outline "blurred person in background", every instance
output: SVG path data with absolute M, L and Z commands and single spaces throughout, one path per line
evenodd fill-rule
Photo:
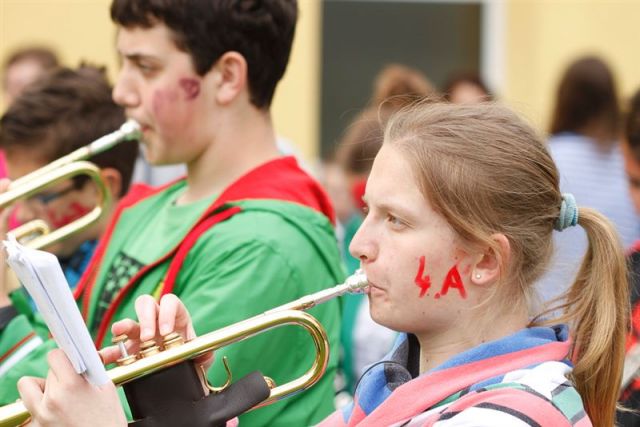
M 56 53 L 49 48 L 41 46 L 33 46 L 16 50 L 6 58 L 2 68 L 2 73 L 3 77 L 2 84 L 4 107 L 8 108 L 18 95 L 27 87 L 49 71 L 59 66 L 59 61 Z M 6 163 L 4 156 L 4 152 L 0 149 L 0 178 L 7 176 Z M 12 221 L 12 225 L 17 225 L 16 221 Z
M 624 168 L 627 175 L 630 195 L 637 213 L 640 213 L 640 90 L 637 90 L 630 103 L 630 109 L 626 121 L 624 142 L 623 144 Z M 625 360 L 625 371 L 637 372 L 640 367 L 637 363 L 634 364 L 635 355 L 640 349 L 640 240 L 637 240 L 630 248 L 628 254 L 630 273 L 632 316 L 632 327 L 627 339 L 627 356 Z M 640 412 L 636 412 L 640 409 L 640 378 L 636 375 L 624 389 L 621 396 L 621 402 L 624 407 L 635 411 L 619 411 L 617 419 L 618 425 L 626 427 L 640 427 Z
M 8 107 L 23 90 L 47 72 L 59 66 L 59 61 L 55 52 L 49 48 L 40 46 L 34 46 L 17 50 L 8 56 L 3 65 L 3 83 L 4 101 L 5 107 Z
M 76 69 L 60 68 L 48 74 L 32 84 L 13 102 L 0 120 L 0 147 L 6 154 L 9 177 L 14 180 L 24 176 L 81 147 L 102 136 L 117 130 L 126 120 L 124 110 L 112 100 L 111 89 L 103 68 L 88 66 L 81 66 Z M 128 140 L 88 160 L 100 167 L 100 175 L 112 197 L 112 203 L 106 215 L 97 223 L 45 249 L 58 256 L 68 284 L 74 288 L 85 269 L 109 220 L 110 213 L 118 200 L 128 192 L 135 160 L 138 152 L 138 142 Z M 24 223 L 37 219 L 44 220 L 52 230 L 65 226 L 85 215 L 95 207 L 99 199 L 99 192 L 94 182 L 86 175 L 79 175 L 47 187 L 37 194 L 15 203 L 17 220 Z
M 489 101 L 493 98 L 488 88 L 479 75 L 473 72 L 466 72 L 464 73 L 457 73 L 450 77 L 443 89 L 443 95 L 447 101 L 454 103 L 462 104 Z
M 640 221 L 634 210 L 627 188 L 627 179 L 624 172 L 622 152 L 620 142 L 620 125 L 621 120 L 614 76 L 608 65 L 600 58 L 588 56 L 577 59 L 571 63 L 561 78 L 557 91 L 550 130 L 549 148 L 560 172 L 562 192 L 572 192 L 579 201 L 600 211 L 613 222 L 624 243 L 627 247 L 640 237 Z M 539 290 L 543 300 L 552 299 L 562 292 L 557 283 L 568 283 L 577 271 L 580 259 L 587 247 L 586 236 L 582 230 L 572 229 L 564 232 L 562 237 L 555 236 L 556 251 L 549 272 L 541 279 Z

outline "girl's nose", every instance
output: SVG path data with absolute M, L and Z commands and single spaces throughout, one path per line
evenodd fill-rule
M 363 263 L 371 262 L 377 257 L 378 249 L 372 233 L 370 233 L 368 229 L 367 220 L 365 220 L 354 236 L 350 244 L 349 249 L 352 256 L 359 259 Z

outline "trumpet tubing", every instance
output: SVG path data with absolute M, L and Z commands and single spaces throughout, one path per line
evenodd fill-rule
M 295 325 L 302 327 L 311 335 L 316 352 L 316 356 L 310 368 L 301 376 L 289 382 L 271 389 L 270 396 L 254 408 L 264 406 L 309 388 L 321 378 L 326 368 L 329 355 L 329 345 L 326 333 L 319 321 L 304 311 L 314 306 L 347 293 L 363 293 L 368 285 L 366 277 L 359 269 L 355 274 L 349 277 L 344 283 L 301 298 L 263 313 L 201 336 L 180 345 L 174 346 L 136 360 L 132 363 L 118 366 L 108 371 L 110 379 L 119 386 L 199 356 L 280 326 Z M 29 415 L 21 401 L 0 408 L 0 427 L 11 427 L 19 425 L 28 419 Z

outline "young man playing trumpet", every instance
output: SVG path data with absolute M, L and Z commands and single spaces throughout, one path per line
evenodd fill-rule
M 116 320 L 133 316 L 136 297 L 147 293 L 157 298 L 168 293 L 178 294 L 193 313 L 194 328 L 199 333 L 215 330 L 343 280 L 343 272 L 332 226 L 333 211 L 323 190 L 290 158 L 279 155 L 269 109 L 275 88 L 286 69 L 297 19 L 296 0 L 238 1 L 113 0 L 111 14 L 118 27 L 116 46 L 123 64 L 112 96 L 142 127 L 146 158 L 153 164 L 186 163 L 187 178 L 141 198 L 126 197 L 77 290 L 83 314 L 99 348 L 110 343 L 109 325 Z M 234 379 L 258 369 L 281 385 L 306 370 L 315 353 L 304 332 L 286 326 L 220 350 L 218 355 L 227 356 Z M 333 384 L 336 360 L 332 355 L 326 375 L 310 391 L 244 415 L 240 420 L 247 425 L 311 425 L 332 411 Z M 31 352 L 29 362 L 35 370 L 17 368 L 0 380 L 0 389 L 14 388 L 19 376 L 46 373 L 45 355 L 51 344 L 46 344 Z M 327 330 L 331 346 L 337 347 L 340 317 L 338 302 L 332 301 L 311 311 Z M 212 385 L 224 384 L 226 374 L 217 363 L 207 374 Z

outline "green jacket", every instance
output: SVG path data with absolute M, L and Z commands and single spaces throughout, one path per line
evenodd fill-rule
M 180 297 L 191 313 L 197 334 L 202 334 L 242 320 L 302 296 L 341 282 L 344 276 L 331 222 L 326 215 L 300 203 L 273 198 L 247 199 L 225 204 L 225 208 L 238 205 L 242 211 L 204 232 L 188 252 L 171 291 Z M 94 338 L 103 330 L 102 347 L 111 341 L 110 331 L 105 326 L 123 318 L 135 318 L 134 301 L 141 294 L 157 295 L 164 284 L 171 259 L 160 263 L 131 285 L 122 285 L 156 258 L 155 254 L 184 240 L 186 234 L 172 231 L 181 227 L 175 216 L 158 225 L 155 219 L 171 205 L 186 183 L 181 181 L 122 210 L 107 240 L 97 251 L 101 262 L 81 285 L 83 311 Z M 282 385 L 307 370 L 313 358 L 313 347 L 306 333 L 299 328 L 286 326 L 219 350 L 216 354 L 216 362 L 208 374 L 213 385 L 224 384 L 225 374 L 219 362 L 226 355 L 234 377 L 238 379 L 256 368 Z M 312 389 L 272 405 L 241 416 L 242 425 L 309 425 L 318 422 L 333 410 L 333 381 L 337 360 L 333 351 L 325 376 Z M 6 403 L 16 399 L 15 384 L 22 375 L 44 375 L 46 371 L 46 353 L 54 344 L 44 338 L 42 344 L 35 345 L 0 378 L 0 399 Z M 15 345 L 30 334 L 35 320 L 22 315 L 13 320 L 0 335 L 0 355 L 7 353 L 16 354 Z M 330 301 L 310 311 L 326 328 L 332 350 L 338 348 L 340 309 L 337 301 Z M 290 158 L 283 158 L 261 167 L 264 171 L 258 175 L 263 185 L 272 179 L 275 188 L 283 183 L 290 187 L 291 179 L 270 178 L 274 168 L 292 167 Z M 196 219 L 203 209 L 200 204 L 193 215 L 184 210 L 177 215 L 186 221 Z M 108 311 L 99 308 L 105 295 L 110 297 Z M 105 292 L 106 288 L 115 286 L 116 292 Z M 152 231 L 160 235 L 147 235 Z M 192 229 L 190 222 L 185 228 Z

